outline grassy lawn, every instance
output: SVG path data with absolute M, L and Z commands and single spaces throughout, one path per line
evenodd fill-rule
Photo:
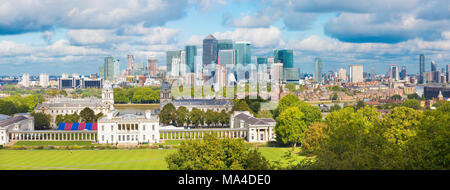
M 134 150 L 53 150 L 0 150 L 0 170 L 86 170 L 95 169 L 106 170 L 163 170 L 167 169 L 167 165 L 164 159 L 167 155 L 176 151 L 176 149 L 138 149 Z M 258 149 L 269 161 L 276 161 L 282 159 L 282 156 L 291 148 L 259 147 Z M 297 159 L 301 159 L 302 157 L 296 155 Z
M 83 145 L 92 145 L 92 142 L 90 141 L 19 141 L 15 143 L 15 145 L 30 146 L 44 146 L 49 145 L 58 146 L 62 146 Z

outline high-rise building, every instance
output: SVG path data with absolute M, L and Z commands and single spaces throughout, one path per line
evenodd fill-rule
M 23 74 L 22 79 L 22 86 L 27 87 L 31 86 L 30 85 L 30 76 L 27 72 L 26 74 Z
M 225 50 L 232 50 L 233 48 L 233 41 L 229 39 L 225 39 L 221 40 L 218 40 L 217 48 L 218 50 L 216 51 Z
M 166 54 L 166 59 L 167 71 L 168 73 L 172 72 L 172 63 L 173 63 L 172 59 L 175 58 L 180 58 L 181 56 L 181 51 L 179 50 L 177 51 L 167 51 Z
M 266 57 L 257 57 L 257 63 L 258 65 L 265 64 L 267 65 L 268 63 L 268 58 Z
M 218 56 L 218 63 L 222 65 L 235 65 L 235 58 L 234 60 L 235 55 L 235 51 L 233 50 L 220 50 Z
M 271 65 L 271 83 L 276 84 L 281 84 L 283 75 L 283 64 L 281 63 L 275 63 Z
M 129 76 L 127 75 L 132 75 L 132 73 L 134 70 L 134 56 L 132 55 L 127 55 L 127 64 L 126 75 Z
M 103 74 L 104 80 L 113 80 L 120 75 L 120 61 L 111 56 L 105 57 L 105 61 L 103 67 Z
M 314 77 L 314 81 L 318 83 L 322 83 L 322 60 L 318 57 L 316 57 L 315 60 L 315 71 L 313 77 Z
M 215 37 L 210 34 L 203 40 L 203 55 L 202 59 L 203 65 L 216 64 L 217 64 L 218 50 L 218 42 Z
M 400 78 L 401 80 L 405 80 L 407 75 L 406 71 L 406 67 L 404 66 L 403 65 L 400 73 Z
M 197 49 L 195 45 L 187 45 L 189 46 L 185 46 L 185 59 L 186 59 L 185 63 L 187 67 L 186 72 L 190 73 L 194 73 L 195 71 L 195 56 L 197 56 Z
M 399 71 L 398 66 L 394 65 L 391 65 L 391 70 L 390 68 L 391 73 L 390 75 L 390 79 L 395 79 L 397 82 L 399 79 Z
M 450 64 L 447 64 L 446 67 L 446 75 L 447 83 L 450 83 L 450 81 L 449 77 L 450 73 L 449 74 L 450 70 Z
M 350 68 L 350 82 L 362 82 L 364 81 L 363 76 L 363 65 L 351 65 Z
M 147 64 L 147 69 L 149 76 L 156 77 L 158 73 L 157 62 L 158 60 L 154 58 L 149 58 Z
M 275 62 L 279 62 L 283 63 L 283 68 L 292 68 L 294 67 L 293 60 L 293 50 L 274 50 L 274 60 Z
M 40 82 L 39 84 L 40 86 L 45 88 L 49 86 L 49 74 L 41 73 L 39 78 Z
M 437 71 L 437 66 L 434 60 L 432 60 L 431 63 L 431 72 Z
M 251 63 L 251 43 L 246 41 L 239 41 L 235 43 L 235 47 L 236 53 L 235 52 L 236 61 L 235 61 L 237 65 L 241 65 L 245 66 Z
M 419 83 L 423 84 L 423 82 L 424 84 L 426 80 L 425 79 L 424 73 L 425 71 L 425 56 L 422 54 L 420 54 L 419 71 Z
M 338 79 L 341 81 L 347 81 L 347 78 L 346 69 L 342 68 L 341 67 L 338 71 Z

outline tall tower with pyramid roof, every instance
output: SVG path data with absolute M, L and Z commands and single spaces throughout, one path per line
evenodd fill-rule
M 203 41 L 203 60 L 203 65 L 216 64 L 218 63 L 218 42 L 216 38 L 212 35 L 210 33 Z

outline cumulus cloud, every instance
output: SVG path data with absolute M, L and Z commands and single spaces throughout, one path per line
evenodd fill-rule
M 252 42 L 252 45 L 256 47 L 264 47 L 268 48 L 276 46 L 279 44 L 282 36 L 281 32 L 277 27 L 271 26 L 267 28 L 238 28 L 232 31 L 220 32 L 218 32 L 214 33 L 214 36 L 219 39 L 226 39 L 241 40 L 248 41 Z
M 31 0 L 16 0 L 14 1 L 5 1 L 0 4 L 0 34 L 18 34 L 28 32 L 48 30 L 57 26 L 70 29 L 108 29 L 117 28 L 124 24 L 137 24 L 143 21 L 143 25 L 147 27 L 162 25 L 169 21 L 178 19 L 185 15 L 189 3 L 185 1 L 153 0 L 98 0 L 94 1 L 88 0 L 75 1 L 67 0 L 51 0 L 47 1 Z
M 0 56 L 11 57 L 13 57 L 22 55 L 26 55 L 32 52 L 31 48 L 28 45 L 24 44 L 19 44 L 15 42 L 11 41 L 2 40 L 0 43 Z
M 261 10 L 256 13 L 257 14 L 251 15 L 243 15 L 239 18 L 235 19 L 234 20 L 230 14 L 224 14 L 222 20 L 223 18 L 222 22 L 223 24 L 228 26 L 240 28 L 245 27 L 254 28 L 263 27 L 267 27 L 271 25 L 274 21 L 278 20 L 279 17 L 276 12 L 275 15 L 270 15 L 266 12 L 262 10 Z

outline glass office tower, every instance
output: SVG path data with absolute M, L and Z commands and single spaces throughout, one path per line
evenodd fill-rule
M 274 50 L 274 60 L 275 62 L 279 62 L 283 63 L 283 68 L 292 68 L 294 67 L 293 62 L 293 50 Z
M 314 81 L 320 83 L 322 82 L 322 60 L 320 58 L 316 57 L 315 60 L 315 68 L 314 77 Z
M 195 72 L 194 68 L 195 62 L 195 56 L 197 56 L 197 49 L 195 45 L 191 45 L 189 46 L 185 46 L 186 57 L 185 55 L 186 61 L 185 61 L 187 68 L 187 73 L 193 73 Z
M 167 71 L 168 73 L 172 72 L 172 59 L 175 58 L 180 58 L 181 56 L 181 51 L 177 50 L 179 51 L 167 51 L 166 54 L 166 59 Z
M 232 50 L 233 48 L 233 41 L 229 39 L 226 39 L 222 40 L 218 40 L 218 42 L 217 47 L 218 51 L 223 50 Z
M 245 66 L 251 63 L 251 43 L 249 42 L 241 41 L 235 43 L 235 48 L 236 52 L 235 54 L 236 60 L 235 62 L 236 64 Z
M 216 64 L 217 64 L 218 50 L 217 45 L 218 47 L 218 42 L 215 37 L 210 34 L 203 40 L 203 55 L 202 59 L 203 65 Z

